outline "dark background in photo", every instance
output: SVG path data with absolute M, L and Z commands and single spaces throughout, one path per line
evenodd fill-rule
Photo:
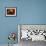
M 15 9 L 7 9 L 7 15 L 14 15 L 15 13 Z

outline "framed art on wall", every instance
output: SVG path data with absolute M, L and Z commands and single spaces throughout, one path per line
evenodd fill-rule
M 16 7 L 6 7 L 5 11 L 6 9 L 5 14 L 7 16 L 16 16 Z
M 22 40 L 26 40 L 37 41 L 46 41 L 46 24 L 19 24 L 18 27 L 18 41 L 21 42 Z

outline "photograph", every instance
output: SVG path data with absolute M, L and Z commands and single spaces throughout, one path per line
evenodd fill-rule
M 44 24 L 18 24 L 18 41 L 20 46 L 31 46 L 32 44 L 33 43 L 34 44 L 35 42 L 37 46 L 38 43 L 38 45 L 42 45 L 40 43 L 42 42 L 42 44 L 45 42 L 46 42 L 46 25 Z
M 5 13 L 6 11 L 5 15 L 8 16 L 16 16 L 16 7 L 7 7 Z

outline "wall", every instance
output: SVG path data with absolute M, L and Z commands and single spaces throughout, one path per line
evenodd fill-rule
M 20 24 L 46 24 L 46 0 L 0 0 L 0 44 L 7 44 L 8 42 L 7 35 L 8 37 L 9 32 L 16 32 L 17 35 L 18 30 L 17 29 L 17 25 Z M 5 7 L 16 7 L 17 9 L 17 16 L 15 17 L 6 17 L 5 14 Z M 16 38 L 16 42 L 17 44 L 17 40 Z

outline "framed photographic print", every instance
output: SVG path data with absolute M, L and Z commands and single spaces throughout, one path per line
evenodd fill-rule
M 16 16 L 16 7 L 6 7 L 5 15 L 8 16 Z

